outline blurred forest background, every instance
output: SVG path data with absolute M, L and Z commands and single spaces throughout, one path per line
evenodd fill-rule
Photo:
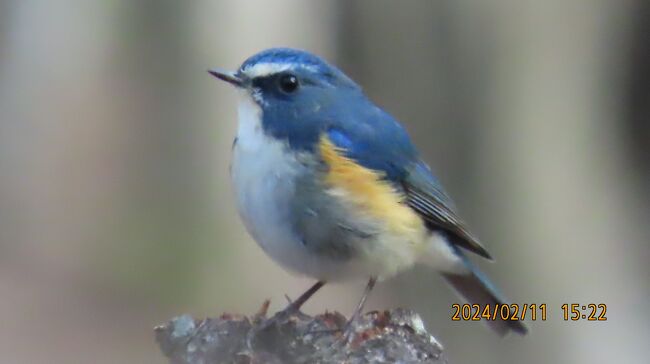
M 301 47 L 326 57 L 363 85 L 370 97 L 404 123 L 476 232 L 498 261 L 481 265 L 513 302 L 549 304 L 548 322 L 532 322 L 530 336 L 498 338 L 481 324 L 450 322 L 453 294 L 431 271 L 416 269 L 377 286 L 367 309 L 405 306 L 421 313 L 430 331 L 444 344 L 452 363 L 648 363 L 650 330 L 650 4 L 647 0 L 445 1 L 162 1 L 0 0 L 0 349 L 3 363 L 164 363 L 153 340 L 152 326 L 182 312 L 199 317 L 227 312 L 253 313 L 267 297 L 275 310 L 285 305 L 284 294 L 295 297 L 313 282 L 289 275 L 269 260 L 246 233 L 235 212 L 228 172 L 230 148 L 236 126 L 235 92 L 205 73 L 212 66 L 235 68 L 248 56 L 270 46 Z M 325 287 L 304 309 L 312 313 L 332 308 L 350 314 L 364 287 L 363 281 Z M 608 322 L 562 322 L 561 303 L 607 303 Z

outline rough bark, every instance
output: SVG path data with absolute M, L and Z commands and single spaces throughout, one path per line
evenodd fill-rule
M 224 314 L 220 317 L 197 320 L 188 315 L 179 316 L 155 328 L 156 339 L 162 351 L 172 364 L 245 363 L 447 363 L 442 347 L 425 329 L 420 316 L 411 310 L 401 309 L 367 313 L 354 326 L 354 334 L 345 341 L 342 333 L 347 319 L 339 313 L 325 313 L 312 317 L 302 313 L 266 319 L 266 303 L 260 312 L 250 318 L 242 315 Z

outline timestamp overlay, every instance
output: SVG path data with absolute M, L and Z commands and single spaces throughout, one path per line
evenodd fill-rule
M 515 321 L 545 321 L 549 318 L 561 317 L 565 321 L 607 321 L 607 305 L 603 303 L 588 303 L 584 304 L 574 303 L 565 303 L 558 306 L 560 307 L 551 306 L 546 303 L 502 304 L 463 304 L 455 303 L 451 305 L 451 321 L 492 321 L 496 320 Z

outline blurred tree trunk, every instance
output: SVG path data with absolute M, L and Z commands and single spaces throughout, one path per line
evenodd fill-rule
M 637 0 L 634 5 L 634 12 L 631 17 L 632 23 L 632 29 L 628 45 L 629 49 L 629 65 L 625 79 L 627 86 L 626 99 L 627 115 L 627 136 L 631 143 L 630 152 L 642 177 L 642 183 L 647 199 L 643 202 L 650 205 L 650 66 L 650 2 L 643 0 Z

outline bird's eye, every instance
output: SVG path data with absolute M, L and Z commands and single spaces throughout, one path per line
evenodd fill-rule
M 279 86 L 282 91 L 286 93 L 291 93 L 295 92 L 298 88 L 299 86 L 299 82 L 297 77 L 293 75 L 289 74 L 288 74 L 281 76 L 279 80 Z

